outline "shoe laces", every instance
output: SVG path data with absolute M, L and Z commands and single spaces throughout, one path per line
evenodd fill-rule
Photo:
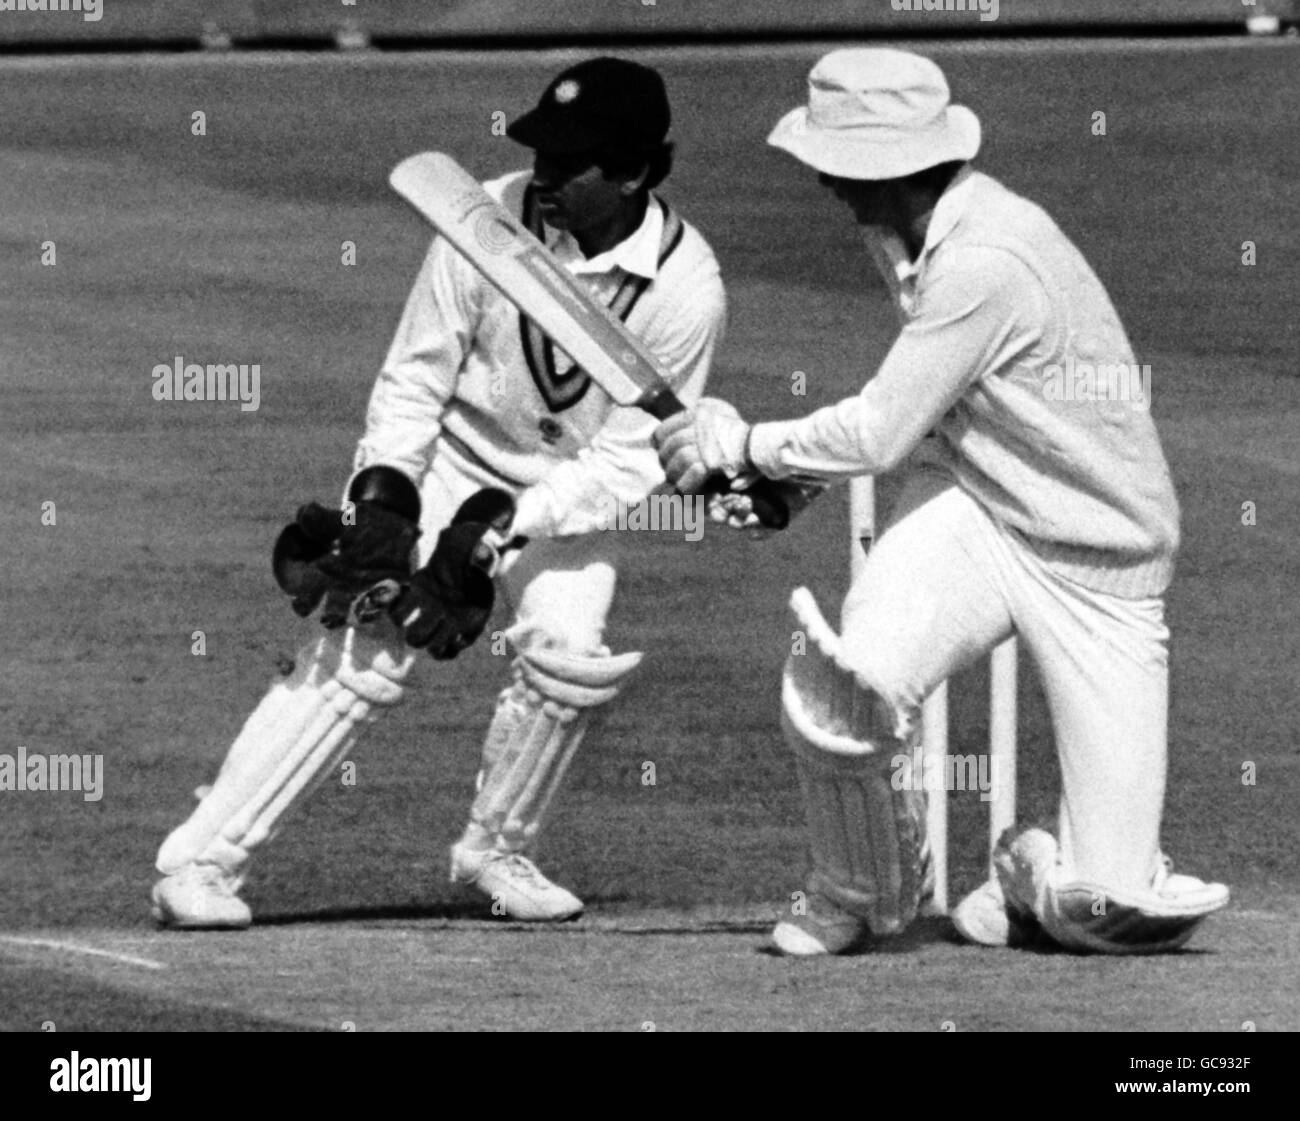
M 538 868 L 527 858 L 519 853 L 510 853 L 501 857 L 502 862 L 507 866 L 511 873 L 529 881 L 532 885 L 541 888 L 548 885 Z
M 205 886 L 213 889 L 224 895 L 232 896 L 236 893 L 231 878 L 224 870 L 214 863 L 197 863 L 195 867 L 198 878 Z

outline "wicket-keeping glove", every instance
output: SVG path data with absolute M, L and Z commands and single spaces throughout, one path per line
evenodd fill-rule
M 441 532 L 428 564 L 415 572 L 388 614 L 402 629 L 408 645 L 426 649 L 437 660 L 449 660 L 476 641 L 488 623 L 495 600 L 494 580 L 504 551 L 524 545 L 525 538 L 507 536 L 516 510 L 512 496 L 497 488 L 484 488 L 463 502 L 449 526 Z
M 416 486 L 402 473 L 390 467 L 376 466 L 360 471 L 349 487 L 347 509 L 330 508 L 311 501 L 300 508 L 294 521 L 281 532 L 273 551 L 273 568 L 278 585 L 290 596 L 294 611 L 306 618 L 324 601 L 319 621 L 330 630 L 351 621 L 364 623 L 377 617 L 399 592 L 399 586 L 410 577 L 413 546 L 419 534 L 420 500 Z

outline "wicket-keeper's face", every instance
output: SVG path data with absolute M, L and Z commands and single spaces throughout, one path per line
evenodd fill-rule
M 537 150 L 535 154 L 532 181 L 543 220 L 552 227 L 574 233 L 609 223 L 625 200 L 622 181 L 608 178 L 594 160 L 593 154 L 561 155 Z

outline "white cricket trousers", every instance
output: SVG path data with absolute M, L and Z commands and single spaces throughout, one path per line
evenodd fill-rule
M 1015 536 L 999 525 L 947 475 L 923 467 L 911 477 L 843 605 L 843 639 L 855 669 L 893 705 L 900 739 L 916 734 L 923 700 L 944 679 L 981 658 L 1014 632 L 1038 669 L 1049 707 L 1061 773 L 1060 850 L 1064 879 L 1090 881 L 1111 889 L 1148 890 L 1156 868 L 1167 762 L 1168 638 L 1161 597 L 1126 599 L 1093 591 L 1054 572 Z
M 400 688 L 417 664 L 430 662 L 426 655 L 407 647 L 398 628 L 386 620 L 370 626 L 321 633 L 313 624 L 313 637 L 299 650 L 294 676 L 274 683 L 232 744 L 212 791 L 164 843 L 157 860 L 159 871 L 169 875 L 194 860 L 210 859 L 237 875 L 250 854 L 275 835 L 286 812 L 301 802 L 348 751 L 365 724 L 374 720 L 403 694 Z M 541 645 L 584 656 L 598 653 L 614 591 L 613 534 L 595 534 L 567 539 L 542 539 L 529 544 L 499 583 L 515 610 L 515 621 L 505 635 L 517 651 Z M 473 465 L 441 450 L 421 484 L 422 511 L 419 561 L 422 566 L 432 553 L 439 533 L 467 497 L 494 481 Z M 362 711 L 339 709 L 322 691 L 324 678 L 333 677 L 340 665 L 377 686 Z

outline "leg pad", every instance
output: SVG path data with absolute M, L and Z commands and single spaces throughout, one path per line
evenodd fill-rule
M 518 852 L 532 845 L 540 829 L 542 819 L 585 733 L 590 710 L 613 699 L 642 659 L 640 653 L 577 655 L 550 648 L 522 650 L 514 663 L 515 683 L 502 693 L 485 741 L 478 794 L 471 809 L 472 826 L 495 838 L 498 847 Z
M 198 860 L 215 864 L 236 880 L 253 849 L 272 839 L 285 815 L 306 798 L 351 748 L 361 727 L 375 719 L 377 712 L 400 702 L 404 691 L 402 682 L 414 659 L 386 631 L 372 635 L 369 628 L 328 632 L 299 653 L 297 672 L 275 684 L 247 721 L 231 747 L 218 777 L 187 821 L 169 834 L 157 856 L 157 869 L 167 876 Z
M 899 933 L 915 918 L 925 884 L 927 864 L 924 793 L 893 782 L 896 757 L 907 749 L 892 733 L 896 722 L 890 705 L 852 671 L 843 658 L 840 641 L 821 616 L 810 593 L 800 588 L 791 600 L 795 624 L 807 637 L 805 652 L 789 657 L 782 682 L 783 730 L 795 756 L 806 809 L 814 868 L 809 887 L 866 921 L 874 934 Z

